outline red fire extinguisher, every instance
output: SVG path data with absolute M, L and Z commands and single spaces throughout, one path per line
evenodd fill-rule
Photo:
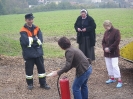
M 66 77 L 61 78 L 63 79 L 59 79 L 60 78 L 59 76 L 57 84 L 57 85 L 60 98 L 61 99 L 71 99 L 70 96 L 69 82 L 68 78 Z M 59 90 L 59 85 L 58 84 L 60 84 L 60 88 Z

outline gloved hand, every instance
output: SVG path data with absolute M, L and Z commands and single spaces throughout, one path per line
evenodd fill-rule
M 28 37 L 29 39 L 29 43 L 28 47 L 32 47 L 31 46 L 33 42 L 33 38 L 32 37 Z
M 40 39 L 37 40 L 38 45 L 42 45 L 42 43 Z

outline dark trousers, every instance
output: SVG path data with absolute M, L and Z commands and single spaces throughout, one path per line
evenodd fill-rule
M 40 57 L 34 58 L 33 58 L 25 60 L 25 68 L 26 76 L 33 76 L 33 72 L 34 66 L 35 64 L 37 66 L 38 74 L 44 74 L 45 73 L 44 62 L 43 56 Z M 46 81 L 45 76 L 43 77 L 39 77 L 39 81 L 40 85 L 42 85 L 46 84 Z M 28 85 L 33 84 L 33 77 L 29 78 L 31 79 L 26 78 L 26 81 Z

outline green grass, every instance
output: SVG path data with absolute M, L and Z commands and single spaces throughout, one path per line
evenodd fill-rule
M 63 10 L 59 11 L 55 11 L 45 12 L 34 13 L 35 18 L 34 23 L 40 27 L 45 36 L 49 36 L 68 35 L 75 35 L 75 31 L 73 27 L 74 24 L 79 14 L 79 10 Z M 93 17 L 97 25 L 96 33 L 103 33 L 104 31 L 103 27 L 102 25 L 104 20 L 108 19 L 112 21 L 112 22 L 115 27 L 120 29 L 122 34 L 125 35 L 125 34 L 130 35 L 127 33 L 133 33 L 133 24 L 132 26 L 133 20 L 133 9 L 88 9 L 89 14 Z M 8 15 L 0 16 L 0 33 L 13 34 L 19 35 L 18 34 L 20 29 L 23 25 L 25 23 L 24 18 L 24 14 L 16 14 L 12 15 Z
M 64 52 L 58 45 L 54 43 L 55 44 L 50 43 L 46 43 L 43 45 L 44 49 L 44 56 L 47 57 L 53 57 L 51 58 L 56 57 L 60 57 L 64 56 Z
M 20 56 L 21 54 L 20 50 L 21 48 L 19 44 L 18 40 L 12 39 L 9 37 L 5 37 L 7 36 L 0 35 L 0 54 L 4 55 L 15 56 Z
M 34 20 L 34 24 L 38 25 L 43 33 L 43 36 L 47 37 L 58 36 L 72 36 L 76 35 L 76 33 L 74 29 L 74 24 L 76 20 L 76 19 L 79 15 L 80 10 L 62 10 L 58 11 L 42 12 L 34 13 L 35 18 Z M 19 39 L 20 35 L 19 34 L 20 28 L 24 25 L 25 21 L 24 18 L 24 14 L 16 14 L 12 15 L 6 15 L 0 16 L 0 44 L 1 42 L 0 49 L 0 54 L 8 55 L 12 56 L 21 55 L 21 48 L 19 44 Z M 109 19 L 113 23 L 114 27 L 118 28 L 121 32 L 123 38 L 133 36 L 133 9 L 88 9 L 89 15 L 93 17 L 97 25 L 96 33 L 98 34 L 100 33 L 104 33 L 104 29 L 102 23 L 103 25 L 104 20 Z M 48 57 L 59 57 L 63 56 L 64 52 L 58 47 L 55 45 L 51 43 L 46 43 L 45 45 L 44 43 L 44 48 L 45 56 Z M 5 41 L 7 41 L 6 44 L 5 46 Z

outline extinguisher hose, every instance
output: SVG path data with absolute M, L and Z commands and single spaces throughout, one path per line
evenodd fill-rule
M 61 95 L 60 91 L 59 84 L 60 75 L 59 74 L 57 81 L 57 86 L 58 92 L 60 99 L 61 99 Z

